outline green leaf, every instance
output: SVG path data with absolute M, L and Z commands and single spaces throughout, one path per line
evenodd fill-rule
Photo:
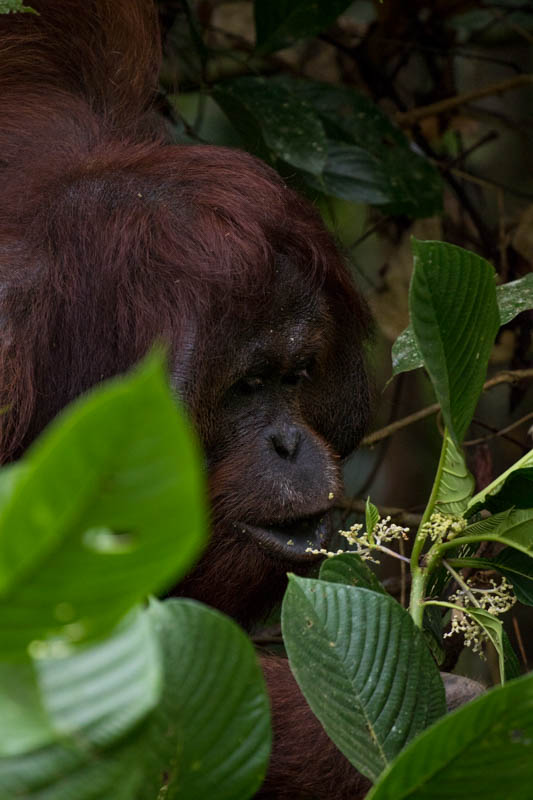
M 499 324 L 494 281 L 494 271 L 491 265 L 479 256 L 455 246 L 438 242 L 423 242 L 413 239 L 414 269 L 409 295 L 411 320 L 416 341 L 431 379 L 447 427 L 453 440 L 458 444 L 462 440 L 471 420 L 485 378 L 488 359 Z
M 467 527 L 456 541 L 458 545 L 462 544 L 464 538 L 468 537 L 469 541 L 496 541 L 519 550 L 529 556 L 533 556 L 533 509 L 527 510 L 514 510 L 500 513 L 482 520 Z
M 22 656 L 27 648 L 60 636 L 72 644 L 94 639 L 110 631 L 129 610 L 149 593 L 170 586 L 191 564 L 205 541 L 204 486 L 200 456 L 187 425 L 178 412 L 159 358 L 151 358 L 130 376 L 112 381 L 72 405 L 51 425 L 27 454 L 8 494 L 0 504 L 0 650 L 5 658 Z
M 33 672 L 41 701 L 34 695 L 12 695 L 11 699 L 18 702 L 18 719 L 1 717 L 0 724 L 4 758 L 0 758 L 0 798 L 22 797 L 33 800 L 107 800 L 111 797 L 121 800 L 133 800 L 142 780 L 144 751 L 141 728 L 132 729 L 158 701 L 161 689 L 159 651 L 155 636 L 146 614 L 135 611 L 105 640 L 63 657 L 58 653 L 65 646 L 60 640 L 46 646 L 51 655 L 42 655 L 33 661 Z M 19 749 L 19 754 L 9 753 L 4 743 L 12 743 L 23 730 L 23 710 L 34 707 L 44 710 L 53 734 L 45 741 L 27 742 L 27 747 Z M 22 668 L 25 673 L 32 664 L 13 662 L 11 668 Z M 2 692 L 10 692 L 14 685 L 10 681 L 2 684 Z M 2 668 L 0 676 L 5 679 L 8 673 Z
M 533 309 L 533 271 L 520 279 L 498 286 L 496 290 L 500 316 L 500 324 L 503 325 L 509 322 L 523 311 Z
M 214 88 L 212 96 L 242 136 L 250 150 L 266 157 L 273 156 L 314 175 L 320 175 L 326 163 L 326 139 L 322 124 L 310 104 L 291 94 L 287 87 L 262 77 L 244 76 L 223 83 Z M 262 140 L 266 153 L 258 144 Z
M 522 278 L 512 282 L 495 287 L 501 326 L 508 323 L 521 312 L 533 308 L 533 272 Z M 410 324 L 397 338 L 392 347 L 392 355 L 393 375 L 423 367 L 423 360 L 415 339 L 412 327 Z
M 442 446 L 441 463 L 442 467 L 437 476 L 438 484 L 436 488 L 435 501 L 436 508 L 443 513 L 458 516 L 462 515 L 467 506 L 475 486 L 474 478 L 467 469 L 463 453 L 455 444 L 446 429 Z
M 282 609 L 282 630 L 292 671 L 312 709 L 333 741 L 359 771 L 374 780 L 411 738 L 445 712 L 445 701 L 442 681 L 421 633 L 414 625 L 408 613 L 393 598 L 369 590 L 290 575 Z
M 533 486 L 533 450 L 531 450 L 471 499 L 465 514 L 467 516 L 471 516 L 483 509 L 488 509 L 494 514 L 512 507 L 521 508 L 530 508 L 533 504 L 532 496 Z
M 327 140 L 327 159 L 322 173 L 317 176 L 305 175 L 305 182 L 314 189 L 328 195 L 346 200 L 352 203 L 364 203 L 381 206 L 387 204 L 390 198 L 387 192 L 387 177 L 382 172 L 382 166 L 377 159 L 362 148 L 354 145 Z
M 395 126 L 381 109 L 367 97 L 351 88 L 282 76 L 270 79 L 278 85 L 285 86 L 292 96 L 309 104 L 322 121 L 328 139 L 327 162 L 321 176 L 304 175 L 306 183 L 322 192 L 354 202 L 364 202 L 381 206 L 385 212 L 416 217 L 430 216 L 440 211 L 442 204 L 442 180 L 437 169 L 411 147 L 410 143 L 401 130 Z
M 470 606 L 466 606 L 461 610 L 466 614 L 475 620 L 485 633 L 489 640 L 493 645 L 498 655 L 500 679 L 504 684 L 505 676 L 503 634 L 503 626 L 501 620 L 487 611 L 486 610 Z
M 70 655 L 64 642 L 54 641 L 35 649 L 34 661 L 0 663 L 0 709 L 4 712 L 0 717 L 0 756 L 15 755 L 69 738 L 83 740 L 85 747 L 107 747 L 133 728 L 134 724 L 153 708 L 159 699 L 161 670 L 156 640 L 145 616 L 136 611 L 120 624 L 110 637 L 90 647 L 78 649 Z M 34 728 L 27 724 L 34 720 Z
M 45 711 L 40 695 L 34 663 L 28 658 L 25 662 L 0 662 L 0 765 L 2 758 L 12 756 L 42 747 L 57 740 L 57 734 Z
M 0 758 L 0 797 L 27 800 L 121 800 L 131 800 L 136 797 L 142 778 L 143 763 L 142 758 L 144 753 L 138 731 L 107 750 L 89 750 L 82 740 L 70 741 L 66 744 L 56 744 L 13 758 Z
M 154 713 L 146 741 L 147 757 L 151 757 L 150 778 L 146 782 L 142 798 L 153 800 L 163 785 L 165 799 L 181 798 L 219 800 L 247 799 L 257 791 L 265 775 L 270 749 L 270 722 L 269 705 L 262 674 L 251 642 L 233 621 L 216 611 L 193 601 L 172 599 L 162 603 L 152 601 L 148 613 L 160 640 L 164 655 L 165 673 L 164 691 L 159 706 Z
M 520 663 L 507 634 L 503 628 L 502 633 L 503 650 L 504 660 L 504 667 L 505 681 L 513 680 L 522 674 Z
M 268 53 L 287 46 L 295 40 L 313 36 L 331 26 L 338 16 L 351 4 L 349 0 L 254 0 L 254 6 L 257 46 L 260 53 Z
M 379 511 L 375 505 L 371 503 L 370 499 L 368 496 L 365 506 L 365 519 L 366 531 L 370 538 L 376 526 L 380 520 L 380 515 Z
M 414 370 L 423 367 L 424 363 L 414 336 L 413 330 L 410 324 L 397 338 L 392 346 L 391 354 L 393 370 L 393 376 L 404 372 Z
M 0 0 L 0 15 L 4 14 L 15 13 L 31 13 L 36 14 L 37 12 L 32 8 L 28 6 L 24 5 L 23 0 Z
M 145 614 L 136 610 L 123 621 L 109 637 L 87 648 L 78 649 L 70 655 L 58 658 L 53 644 L 44 646 L 42 653 L 38 653 L 35 662 L 44 706 L 60 737 L 79 737 L 88 745 L 96 747 L 108 747 L 133 728 L 136 722 L 147 714 L 158 702 L 161 689 L 161 668 L 158 643 Z
M 357 553 L 344 553 L 337 556 L 325 559 L 322 563 L 320 568 L 319 577 L 322 580 L 352 586 L 357 586 L 385 594 L 388 594 L 374 573 L 365 563 Z
M 493 690 L 445 717 L 423 733 L 405 749 L 368 794 L 366 800 L 456 800 L 465 797 L 475 800 L 530 800 L 533 781 L 533 676 L 530 675 Z

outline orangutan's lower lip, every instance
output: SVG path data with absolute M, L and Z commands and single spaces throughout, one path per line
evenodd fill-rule
M 243 533 L 251 536 L 258 545 L 272 555 L 296 562 L 309 562 L 322 558 L 322 555 L 308 551 L 327 548 L 332 536 L 331 516 L 328 512 L 310 517 L 293 520 L 283 523 L 267 524 L 259 526 L 246 523 L 239 523 L 236 527 Z

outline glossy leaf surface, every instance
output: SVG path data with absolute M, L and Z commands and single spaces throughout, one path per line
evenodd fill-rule
M 308 702 L 330 737 L 357 769 L 374 780 L 409 740 L 445 712 L 444 690 L 442 681 L 421 633 L 414 625 L 408 613 L 393 598 L 370 590 L 292 576 L 283 602 L 282 615 L 283 635 L 292 670 Z

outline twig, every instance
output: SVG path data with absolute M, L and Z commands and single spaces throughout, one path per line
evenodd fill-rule
M 490 427 L 479 421 L 477 423 L 491 430 L 491 433 L 485 436 L 463 442 L 463 446 L 468 447 L 484 443 L 496 437 L 502 437 L 520 447 L 524 447 L 524 443 L 506 435 L 515 428 L 533 418 L 533 412 L 530 412 L 502 429 L 495 429 Z
M 396 114 L 396 121 L 402 126 L 410 126 L 421 120 L 434 115 L 445 113 L 459 106 L 481 98 L 498 94 L 533 83 L 533 74 L 523 74 L 499 81 L 484 87 L 459 94 L 431 104 Z
M 435 403 L 390 424 L 370 434 L 362 439 L 361 446 L 372 446 L 383 439 L 388 437 L 400 430 L 406 427 L 430 416 L 438 412 L 441 406 L 437 403 Z
M 445 560 L 443 558 L 442 563 L 443 565 L 448 571 L 452 576 L 456 582 L 464 592 L 465 594 L 476 607 L 480 607 L 480 604 L 468 585 L 458 572 Z
M 485 145 L 499 138 L 498 132 L 491 130 L 477 141 L 457 155 L 455 158 L 441 166 L 442 170 L 446 171 L 451 169 Z
M 402 562 L 410 563 L 410 559 L 399 553 L 383 545 L 378 545 L 372 549 L 378 550 L 386 554 L 402 561 Z
M 528 662 L 520 630 L 518 622 L 515 616 L 513 615 L 512 619 L 514 631 L 521 656 L 523 662 L 526 667 L 528 666 Z
M 454 167 L 452 167 L 449 171 L 459 178 L 480 186 L 488 190 L 492 190 L 496 189 L 501 190 L 506 193 L 517 197 L 529 200 L 533 200 L 533 193 L 514 188 L 498 181 L 473 175 L 464 170 Z
M 439 403 L 435 403 L 390 424 L 381 429 L 374 432 L 365 437 L 362 441 L 362 446 L 372 446 L 383 439 L 412 424 L 433 415 L 441 409 Z M 483 387 L 483 391 L 487 391 L 501 384 L 508 383 L 514 383 L 523 380 L 533 379 L 533 368 L 528 369 L 518 370 L 512 371 L 508 370 L 500 372 L 492 378 L 486 381 Z

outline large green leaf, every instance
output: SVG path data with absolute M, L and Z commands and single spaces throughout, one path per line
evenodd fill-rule
M 413 240 L 414 270 L 409 293 L 410 315 L 416 341 L 431 379 L 449 433 L 457 445 L 461 441 L 470 423 L 485 378 L 488 359 L 499 324 L 493 267 L 482 258 L 461 248 L 439 242 L 424 242 Z
M 456 541 L 460 545 L 463 537 L 468 537 L 469 541 L 496 541 L 519 550 L 529 556 L 533 556 L 533 509 L 525 510 L 520 509 L 503 512 L 487 518 L 468 526 Z
M 512 507 L 519 508 L 531 508 L 533 504 L 533 450 L 531 450 L 471 499 L 465 514 L 471 516 L 483 509 L 488 509 L 494 514 Z
M 254 5 L 257 47 L 261 53 L 271 52 L 291 44 L 294 40 L 313 36 L 330 26 L 343 11 L 351 4 L 350 0 L 254 0 Z
M 442 180 L 437 170 L 421 155 L 415 151 L 401 130 L 395 126 L 379 107 L 367 97 L 351 88 L 282 76 L 271 79 L 277 84 L 286 87 L 292 96 L 309 104 L 322 121 L 328 138 L 328 159 L 321 177 L 304 175 L 308 184 L 327 193 L 354 202 L 365 202 L 383 207 L 386 212 L 418 217 L 430 216 L 440 211 L 442 203 Z
M 461 516 L 467 506 L 475 486 L 474 478 L 467 469 L 463 453 L 456 445 L 446 430 L 443 441 L 440 468 L 436 479 L 437 483 L 435 498 L 435 505 L 438 510 L 446 514 Z
M 530 800 L 533 782 L 533 676 L 530 675 L 493 690 L 442 719 L 422 734 L 403 751 L 367 796 L 367 800 L 456 800 L 463 798 L 474 800 Z
M 35 648 L 35 659 L 19 663 L 0 663 L 0 756 L 16 755 L 70 738 L 83 740 L 85 747 L 108 747 L 132 728 L 158 701 L 161 687 L 159 653 L 153 632 L 145 616 L 136 611 L 118 626 L 111 636 L 94 645 L 64 654 L 65 644 L 57 641 Z
M 39 689 L 34 663 L 29 658 L 23 662 L 0 662 L 0 764 L 3 757 L 16 755 L 42 747 L 57 740 L 57 734 L 51 721 L 45 711 Z
M 442 681 L 421 633 L 414 625 L 408 613 L 391 597 L 366 589 L 291 576 L 282 607 L 282 630 L 292 671 L 312 709 L 335 744 L 362 773 L 374 780 L 411 738 L 445 712 L 445 701 Z
M 110 382 L 74 404 L 55 421 L 31 449 L 0 504 L 0 650 L 4 658 L 22 656 L 30 642 L 32 647 L 59 636 L 75 644 L 106 634 L 147 593 L 167 587 L 189 567 L 205 541 L 204 485 L 198 450 L 168 388 L 160 358 L 152 358 L 130 376 Z
M 212 95 L 242 136 L 249 149 L 261 155 L 273 156 L 314 175 L 320 175 L 326 163 L 326 139 L 322 123 L 309 103 L 292 95 L 287 87 L 262 77 L 243 76 L 216 86 Z M 262 141 L 266 150 L 257 144 Z
M 160 638 L 165 664 L 165 679 L 163 695 L 151 723 L 146 744 L 147 756 L 152 762 L 150 773 L 142 797 L 148 800 L 164 795 L 165 799 L 196 800 L 207 797 L 211 800 L 244 800 L 255 793 L 263 780 L 270 751 L 269 705 L 262 674 L 251 642 L 233 621 L 214 610 L 191 601 L 173 599 L 164 603 L 152 602 L 148 613 Z
M 533 308 L 533 272 L 522 278 L 496 287 L 496 294 L 500 319 L 500 325 L 506 324 L 524 310 L 529 310 Z M 410 324 L 397 338 L 392 347 L 392 353 L 393 375 L 423 367 L 423 360 L 415 339 L 412 327 Z
M 377 577 L 361 558 L 357 553 L 344 553 L 324 560 L 320 568 L 319 577 L 321 580 L 365 588 L 385 594 L 388 594 Z
M 97 747 L 108 747 L 133 728 L 134 724 L 157 704 L 161 689 L 161 667 L 158 643 L 146 615 L 136 610 L 123 621 L 111 635 L 87 648 L 78 649 L 70 655 L 59 657 L 52 655 L 38 654 L 35 663 L 44 706 L 58 733 L 63 739 L 69 737 L 83 739 L 86 745 Z
M 357 145 L 336 142 L 330 139 L 327 143 L 327 160 L 321 174 L 315 176 L 310 174 L 305 176 L 306 183 L 313 188 L 326 194 L 356 203 L 363 203 L 382 206 L 388 203 L 391 199 L 388 190 L 389 177 L 385 172 L 382 165 L 376 157 Z
M 0 797 L 6 800 L 82 800 L 130 800 L 136 797 L 142 780 L 144 751 L 137 731 L 110 749 L 90 749 L 81 738 L 62 744 L 56 744 L 13 758 L 0 758 Z

